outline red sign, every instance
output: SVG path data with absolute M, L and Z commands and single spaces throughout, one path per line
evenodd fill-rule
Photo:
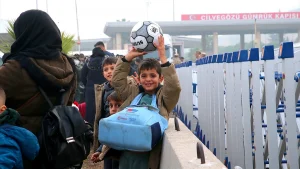
M 199 20 L 204 21 L 211 20 L 215 21 L 228 20 L 255 20 L 253 19 L 261 20 L 265 20 L 284 19 L 300 19 L 300 12 L 277 12 L 275 13 L 241 13 L 221 14 L 185 14 L 181 15 L 181 20 L 184 21 Z

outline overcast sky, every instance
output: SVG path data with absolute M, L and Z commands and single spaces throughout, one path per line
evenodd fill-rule
M 113 21 L 124 18 L 131 21 L 139 21 L 147 19 L 146 0 L 77 0 L 78 5 L 79 25 L 79 30 L 81 39 L 92 39 L 104 37 L 103 29 L 106 22 Z M 201 14 L 224 13 L 243 13 L 266 12 L 277 12 L 280 10 L 283 12 L 292 10 L 300 7 L 300 0 L 229 0 L 175 0 L 175 20 L 181 20 L 181 14 Z M 73 34 L 77 34 L 75 4 L 75 0 L 48 0 L 48 12 L 50 15 L 58 25 L 61 30 Z M 16 19 L 23 11 L 36 8 L 36 0 L 0 0 L 0 19 Z M 151 2 L 148 14 L 149 20 L 158 21 L 170 21 L 173 19 L 172 2 L 174 0 L 148 0 Z M 42 10 L 46 11 L 46 0 L 38 0 L 38 8 Z M 1 21 L 0 24 L 4 24 Z

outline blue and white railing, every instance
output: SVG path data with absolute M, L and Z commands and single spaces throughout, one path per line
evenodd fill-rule
M 274 53 L 274 46 L 265 46 L 260 53 L 258 48 L 210 56 L 197 60 L 195 64 L 188 62 L 176 65 L 176 69 L 179 77 L 182 90 L 178 104 L 175 110 L 178 116 L 194 133 L 220 160 L 224 161 L 228 168 L 235 166 L 239 166 L 245 169 L 261 169 L 265 168 L 276 169 L 289 168 L 293 169 L 299 168 L 300 136 L 299 130 L 300 118 L 300 102 L 299 98 L 300 90 L 300 58 L 294 58 L 293 42 L 286 42 L 281 44 L 278 52 Z

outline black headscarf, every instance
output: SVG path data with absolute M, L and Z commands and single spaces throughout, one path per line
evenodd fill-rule
M 16 60 L 20 63 L 22 68 L 24 68 L 33 80 L 44 89 L 54 88 L 59 91 L 62 87 L 60 86 L 56 86 L 50 82 L 40 70 L 29 58 L 51 60 L 60 57 L 62 48 L 62 43 L 60 31 L 55 23 L 47 13 L 39 10 L 29 10 L 22 13 L 17 19 L 14 24 L 14 32 L 16 37 L 16 41 L 12 44 L 10 55 L 6 56 L 3 60 L 5 62 L 12 59 Z
M 51 18 L 47 13 L 39 10 L 28 10 L 30 11 L 23 12 L 14 23 L 14 32 L 16 37 L 16 41 L 13 44 L 11 48 L 11 55 L 6 58 L 8 59 L 12 58 L 17 55 L 21 55 L 24 57 L 30 57 L 38 59 L 46 59 L 46 60 L 55 58 L 59 57 L 62 49 L 62 44 L 60 31 L 57 26 Z

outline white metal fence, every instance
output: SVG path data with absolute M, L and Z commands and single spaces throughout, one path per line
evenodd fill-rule
M 181 95 L 177 107 L 174 109 L 178 116 L 211 151 L 230 168 L 234 166 L 239 166 L 245 169 L 262 169 L 266 168 L 275 169 L 279 169 L 286 168 L 295 169 L 299 168 L 300 137 L 299 133 L 300 115 L 300 102 L 299 98 L 300 88 L 300 58 L 294 57 L 294 50 L 292 42 L 284 42 L 276 53 L 273 46 L 265 46 L 259 54 L 259 48 L 253 48 L 249 50 L 243 50 L 236 52 L 210 56 L 196 61 L 196 63 L 188 62 L 177 65 L 176 68 L 182 89 Z

